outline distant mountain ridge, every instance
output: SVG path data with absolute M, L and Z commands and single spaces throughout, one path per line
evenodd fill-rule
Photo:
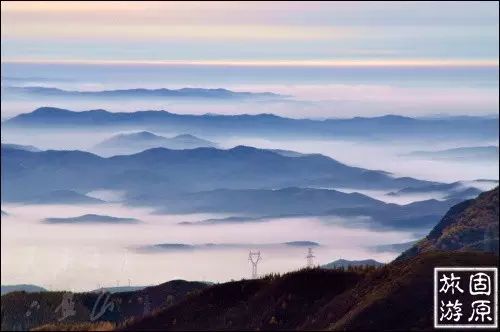
M 104 203 L 104 201 L 99 199 L 82 194 L 72 190 L 56 190 L 38 195 L 30 196 L 26 197 L 24 201 L 30 204 L 97 204 Z
M 116 217 L 104 215 L 91 214 L 87 214 L 76 217 L 60 218 L 47 218 L 43 220 L 45 223 L 54 224 L 81 224 L 92 223 L 115 224 L 124 224 L 139 223 L 139 219 L 131 218 Z
M 242 146 L 226 150 L 211 148 L 200 148 L 189 150 L 171 150 L 163 148 L 150 149 L 136 154 L 104 158 L 90 153 L 79 151 L 54 151 L 32 152 L 2 148 L 2 200 L 26 199 L 58 190 L 70 190 L 78 192 L 88 192 L 101 189 L 124 190 L 129 194 L 129 198 L 145 195 L 164 198 L 169 193 L 181 191 L 187 192 L 213 190 L 220 188 L 235 189 L 264 189 L 312 186 L 348 186 L 352 188 L 400 188 L 430 184 L 431 182 L 408 178 L 395 178 L 384 173 L 348 166 L 328 157 L 320 155 L 307 155 L 300 157 L 288 157 L 266 150 Z
M 133 292 L 142 290 L 148 287 L 149 286 L 117 286 L 113 287 L 108 287 L 101 289 L 96 289 L 91 291 L 91 292 L 98 293 L 103 291 L 104 290 L 109 293 L 112 294 L 118 293 Z
M 181 225 L 203 225 L 208 227 L 212 225 L 225 224 L 252 223 L 286 220 L 291 218 L 310 217 L 326 218 L 330 216 L 338 216 L 350 221 L 349 224 L 357 223 L 375 227 L 405 229 L 427 229 L 434 226 L 448 209 L 462 200 L 460 199 L 420 201 L 404 205 L 386 203 L 358 193 L 347 194 L 339 191 L 324 189 L 298 188 L 285 188 L 277 190 L 215 190 L 211 191 L 176 195 L 172 197 L 152 197 L 148 195 L 130 200 L 130 204 L 159 206 L 155 213 L 161 214 L 180 213 L 232 213 L 232 217 L 206 219 L 198 221 L 180 222 Z M 160 204 L 156 204 L 154 200 L 159 200 Z
M 97 153 L 106 153 L 107 155 L 126 154 L 136 153 L 153 148 L 157 148 L 162 147 L 170 149 L 192 149 L 202 147 L 216 147 L 216 143 L 187 134 L 183 134 L 168 138 L 145 131 L 128 133 L 115 135 L 94 146 L 91 150 Z
M 419 241 L 409 241 L 407 242 L 397 243 L 380 245 L 372 246 L 373 249 L 379 252 L 386 252 L 401 253 L 406 250 L 410 248 L 418 242 Z
M 321 245 L 319 243 L 311 241 L 288 241 L 290 242 L 276 243 L 214 243 L 196 244 L 174 243 L 163 243 L 143 246 L 136 248 L 139 252 L 145 253 L 150 252 L 175 251 L 207 250 L 208 249 L 246 249 L 256 247 L 262 248 L 275 247 L 316 247 Z
M 19 292 L 21 291 L 29 293 L 44 292 L 48 291 L 44 288 L 39 286 L 27 284 L 19 284 L 17 285 L 1 285 L 1 295 L 3 295 L 14 292 Z
M 386 195 L 391 196 L 400 196 L 416 194 L 424 194 L 441 193 L 445 199 L 460 199 L 464 200 L 474 198 L 483 191 L 473 186 L 475 184 L 469 184 L 458 181 L 450 183 L 445 183 L 431 184 L 424 186 L 412 187 L 404 188 L 396 192 L 391 192 Z
M 278 152 L 241 146 L 230 149 L 200 148 L 189 150 L 150 149 L 137 154 L 117 156 L 106 158 L 82 151 L 54 151 L 32 152 L 9 149 L 2 149 L 2 177 L 1 186 L 3 202 L 39 203 L 68 203 L 66 198 L 56 199 L 50 193 L 76 193 L 76 201 L 91 199 L 93 203 L 96 199 L 77 193 L 86 193 L 98 190 L 114 190 L 126 193 L 120 202 L 130 205 L 151 207 L 159 214 L 219 212 L 230 213 L 237 217 L 223 221 L 214 221 L 203 223 L 207 225 L 223 222 L 251 222 L 253 218 L 272 218 L 292 216 L 323 216 L 334 215 L 356 220 L 363 215 L 374 226 L 383 227 L 417 229 L 432 227 L 447 209 L 458 202 L 459 198 L 445 201 L 429 200 L 405 205 L 389 204 L 358 193 L 345 193 L 331 189 L 317 189 L 309 187 L 333 187 L 395 189 L 432 185 L 437 183 L 408 178 L 396 178 L 382 171 L 373 171 L 345 165 L 331 158 L 316 154 L 285 156 Z
M 358 193 L 344 193 L 334 190 L 290 187 L 276 190 L 256 189 L 230 190 L 222 189 L 193 193 L 171 198 L 164 208 L 156 211 L 158 213 L 170 213 L 217 212 L 238 213 L 258 217 L 282 215 L 296 215 L 323 214 L 335 207 L 351 208 L 362 207 L 373 207 L 382 205 L 380 201 Z M 237 219 L 231 219 L 227 222 L 237 222 Z M 243 218 L 239 221 L 246 222 Z
M 10 92 L 34 95 L 44 97 L 66 97 L 117 98 L 136 98 L 140 97 L 145 98 L 151 97 L 158 98 L 203 98 L 216 99 L 271 98 L 275 99 L 285 97 L 285 96 L 269 92 L 238 92 L 220 88 L 213 89 L 199 88 L 192 88 L 170 89 L 165 88 L 153 89 L 140 88 L 111 90 L 89 91 L 83 91 L 65 90 L 56 88 L 33 86 L 27 86 L 25 87 L 3 87 L 6 91 Z
M 28 151 L 33 152 L 37 152 L 41 151 L 41 150 L 31 145 L 25 145 L 6 143 L 2 143 L 1 146 L 2 148 L 11 149 L 15 149 Z
M 351 267 L 379 267 L 385 265 L 385 264 L 372 259 L 358 260 L 351 260 L 339 259 L 337 260 L 332 262 L 321 266 L 321 268 L 330 269 L 343 268 L 345 269 Z
M 114 113 L 103 110 L 94 110 L 78 112 L 52 107 L 41 107 L 30 113 L 21 114 L 5 121 L 2 124 L 3 129 L 16 128 L 79 128 L 110 127 L 126 129 L 156 131 L 166 130 L 174 132 L 188 132 L 195 135 L 219 135 L 223 134 L 254 135 L 269 137 L 309 137 L 314 138 L 337 137 L 371 137 L 379 139 L 393 137 L 407 138 L 412 137 L 419 137 L 448 139 L 455 138 L 478 138 L 497 139 L 499 127 L 497 119 L 482 117 L 452 118 L 442 119 L 420 119 L 391 115 L 369 118 L 356 117 L 349 119 L 334 119 L 318 120 L 285 118 L 271 114 L 242 115 L 195 115 L 177 114 L 164 111 L 145 111 L 125 113 Z
M 435 151 L 415 151 L 407 155 L 413 157 L 417 157 L 429 159 L 443 160 L 470 161 L 498 160 L 499 156 L 499 146 L 476 146 L 474 147 L 464 147 Z

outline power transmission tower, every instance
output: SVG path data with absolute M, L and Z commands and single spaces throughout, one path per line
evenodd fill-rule
M 257 268 L 258 262 L 262 259 L 261 256 L 260 251 L 254 252 L 250 251 L 248 260 L 252 265 L 252 279 L 256 279 L 258 274 L 257 272 Z
M 308 248 L 308 255 L 306 256 L 307 260 L 307 268 L 313 268 L 314 266 L 314 261 L 312 260 L 316 257 L 313 255 L 313 251 L 312 248 Z

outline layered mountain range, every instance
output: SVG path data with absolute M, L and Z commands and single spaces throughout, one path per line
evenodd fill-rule
M 78 112 L 52 107 L 41 107 L 32 112 L 18 115 L 2 123 L 2 129 L 29 128 L 73 129 L 96 128 L 108 128 L 134 130 L 165 131 L 188 133 L 201 136 L 209 135 L 213 136 L 233 134 L 244 136 L 329 138 L 338 137 L 384 139 L 397 137 L 401 139 L 413 138 L 440 139 L 484 139 L 497 140 L 499 127 L 497 118 L 480 117 L 413 118 L 395 115 L 389 115 L 370 118 L 356 117 L 349 119 L 328 119 L 322 120 L 285 118 L 271 114 L 243 115 L 224 115 L 210 114 L 200 115 L 178 114 L 165 111 L 111 112 L 101 109 Z
M 202 148 L 187 150 L 173 150 L 162 148 L 156 148 L 132 155 L 115 156 L 106 158 L 82 151 L 53 151 L 31 152 L 2 146 L 3 181 L 2 188 L 2 198 L 7 199 L 64 189 L 83 191 L 88 191 L 98 188 L 123 189 L 133 192 L 158 194 L 167 186 L 172 191 L 191 191 L 212 190 L 221 188 L 234 189 L 271 189 L 290 186 L 321 186 L 325 187 L 346 186 L 353 188 L 389 188 L 400 189 L 412 186 L 420 186 L 432 183 L 411 178 L 396 178 L 387 173 L 348 166 L 328 157 L 319 154 L 296 157 L 288 157 L 272 151 L 243 146 L 239 146 L 228 150 L 223 150 L 212 148 Z
M 406 177 L 397 178 L 388 173 L 349 166 L 328 157 L 317 154 L 290 155 L 281 151 L 259 149 L 241 146 L 226 150 L 211 148 L 202 148 L 183 150 L 156 148 L 130 155 L 103 157 L 80 151 L 47 151 L 33 152 L 2 145 L 2 201 L 36 204 L 96 204 L 104 201 L 85 194 L 97 190 L 115 190 L 125 192 L 124 204 L 154 207 L 157 213 L 223 212 L 232 214 L 242 222 L 250 220 L 241 217 L 253 218 L 313 215 L 370 216 L 373 222 L 394 227 L 428 227 L 434 225 L 440 215 L 460 200 L 460 196 L 443 201 L 429 200 L 403 205 L 389 204 L 359 193 L 345 193 L 331 189 L 318 189 L 340 187 L 397 190 L 431 186 L 440 184 Z
M 285 217 L 312 216 L 341 216 L 353 224 L 361 216 L 368 225 L 393 229 L 432 229 L 428 236 L 415 244 L 405 243 L 410 248 L 393 262 L 382 266 L 372 259 L 356 262 L 338 259 L 325 269 L 317 268 L 213 285 L 175 281 L 158 286 L 113 295 L 112 299 L 119 310 L 107 313 L 94 323 L 87 322 L 99 293 L 75 293 L 79 315 L 61 324 L 54 312 L 63 292 L 24 293 L 15 292 L 2 296 L 2 330 L 38 328 L 42 330 L 72 329 L 167 330 L 232 330 L 251 329 L 268 330 L 317 329 L 350 330 L 417 329 L 426 330 L 432 328 L 432 271 L 435 266 L 498 266 L 498 187 L 473 199 L 480 191 L 458 183 L 442 183 L 406 177 L 396 177 L 387 172 L 350 166 L 320 154 L 303 154 L 292 151 L 258 149 L 246 146 L 224 149 L 205 147 L 178 150 L 162 147 L 147 148 L 138 153 L 105 157 L 82 151 L 37 150 L 16 145 L 2 145 L 2 202 L 37 204 L 87 204 L 98 207 L 104 200 L 92 197 L 91 193 L 100 190 L 125 192 L 122 204 L 153 207 L 157 214 L 212 212 L 225 213 L 232 216 L 191 222 L 179 222 L 183 226 L 254 222 Z M 385 137 L 401 135 L 414 136 L 488 138 L 498 131 L 498 124 L 484 118 L 416 119 L 392 116 L 341 120 L 304 120 L 288 119 L 266 114 L 253 116 L 183 115 L 154 111 L 127 113 L 110 113 L 102 110 L 79 112 L 50 108 L 43 108 L 6 121 L 1 125 L 7 129 L 44 128 L 112 128 L 142 130 L 157 128 L 193 133 L 197 131 L 252 134 L 259 133 L 287 135 L 294 132 L 298 135 Z M 334 188 L 386 191 L 393 197 L 416 193 L 447 192 L 444 200 L 430 199 L 402 205 L 388 203 L 360 193 L 345 193 Z M 96 214 L 88 214 L 69 218 L 54 217 L 43 221 L 49 224 L 92 223 L 92 228 L 104 223 L 135 223 L 139 220 Z M 149 251 L 192 250 L 225 247 L 225 243 L 199 244 L 161 242 L 137 249 Z M 171 139 L 150 133 L 139 132 L 130 136 L 114 137 L 110 143 L 118 147 L 142 140 L 152 140 L 156 145 Z M 27 320 L 22 315 L 34 300 L 45 303 L 40 315 Z M 272 246 L 312 247 L 320 244 L 308 240 L 266 244 Z M 145 296 L 150 297 L 153 314 L 144 311 Z
M 352 167 L 320 154 L 300 154 L 282 150 L 269 150 L 240 146 L 231 149 L 201 148 L 178 150 L 155 148 L 134 154 L 105 157 L 82 151 L 63 151 L 51 150 L 34 152 L 11 145 L 2 145 L 2 201 L 35 204 L 99 204 L 105 201 L 86 194 L 98 190 L 108 190 L 124 192 L 123 204 L 153 207 L 157 213 L 194 213 L 201 212 L 230 213 L 234 217 L 205 224 L 254 221 L 258 219 L 291 216 L 309 216 L 336 215 L 345 217 L 366 216 L 373 225 L 401 228 L 431 228 L 447 209 L 461 200 L 477 195 L 478 189 L 464 187 L 458 183 L 447 184 L 420 180 L 408 177 L 396 177 L 386 172 Z M 450 192 L 450 197 L 444 200 L 431 199 L 404 205 L 390 204 L 359 193 L 346 193 L 332 189 L 344 188 L 392 190 L 396 194 L 441 190 Z M 119 140 L 129 140 L 129 136 L 118 136 Z
M 31 86 L 17 87 L 9 86 L 2 89 L 7 93 L 35 96 L 39 98 L 48 97 L 66 98 L 70 97 L 83 98 L 118 98 L 122 99 L 131 98 L 171 98 L 194 99 L 220 99 L 224 100 L 245 99 L 273 99 L 284 98 L 285 96 L 269 92 L 239 92 L 221 88 L 212 89 L 200 88 L 192 88 L 170 89 L 165 88 L 153 89 L 140 88 L 128 89 L 107 90 L 87 91 L 66 90 L 52 87 Z

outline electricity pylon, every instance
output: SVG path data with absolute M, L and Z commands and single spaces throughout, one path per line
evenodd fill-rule
M 256 279 L 258 274 L 257 273 L 257 268 L 258 262 L 262 259 L 261 256 L 260 251 L 254 252 L 250 251 L 248 260 L 252 265 L 252 279 Z
M 312 248 L 308 248 L 308 255 L 306 256 L 307 260 L 307 268 L 313 268 L 314 266 L 314 261 L 312 260 L 316 257 L 313 255 L 313 251 Z

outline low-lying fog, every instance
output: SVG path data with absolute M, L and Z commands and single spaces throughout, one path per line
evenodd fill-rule
M 259 265 L 259 274 L 294 270 L 305 266 L 307 248 L 286 246 L 259 248 L 259 244 L 281 243 L 291 241 L 313 241 L 322 244 L 314 249 L 316 264 L 324 264 L 340 258 L 349 259 L 361 259 L 372 258 L 386 263 L 396 257 L 397 253 L 376 251 L 373 246 L 406 242 L 417 239 L 420 235 L 397 231 L 376 231 L 358 226 L 346 227 L 350 223 L 356 224 L 356 220 L 344 220 L 337 218 L 287 218 L 262 222 L 224 225 L 194 226 L 177 225 L 183 221 L 194 221 L 223 216 L 202 214 L 192 215 L 151 215 L 147 209 L 125 207 L 118 204 L 99 206 L 20 205 L 4 204 L 1 209 L 9 214 L 1 218 L 1 284 L 34 284 L 50 289 L 69 289 L 77 291 L 120 285 L 145 285 L 156 284 L 177 278 L 217 282 L 250 277 L 248 250 L 261 250 L 263 259 Z M 160 243 L 202 244 L 207 243 L 251 243 L 253 247 L 148 253 L 139 253 L 135 247 Z M 49 217 L 73 217 L 89 213 L 141 219 L 142 223 L 126 225 L 122 224 L 46 224 L 40 221 Z

